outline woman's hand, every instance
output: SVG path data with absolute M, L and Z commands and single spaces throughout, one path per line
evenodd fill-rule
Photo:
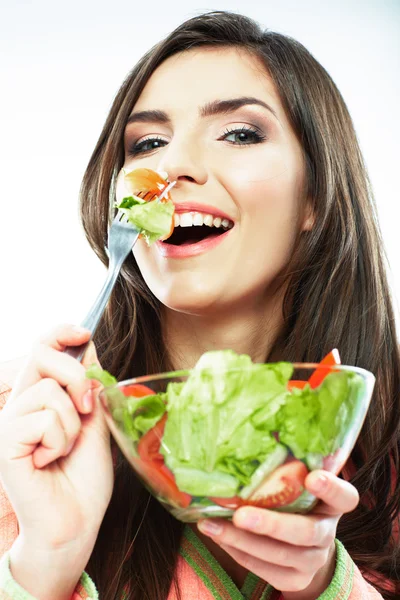
M 199 522 L 199 530 L 209 536 L 239 564 L 269 583 L 275 588 L 281 591 L 287 600 L 314 600 L 329 586 L 335 570 L 335 540 L 337 524 L 342 515 L 355 509 L 359 500 L 358 492 L 354 486 L 328 472 L 319 470 L 309 474 L 305 483 L 307 489 L 321 500 L 314 511 L 307 515 L 282 513 L 254 507 L 244 507 L 237 509 L 231 522 L 221 519 L 215 519 Z M 206 524 L 212 525 L 214 530 L 207 530 Z
M 82 364 L 62 351 L 67 346 L 79 345 L 90 339 L 90 332 L 67 325 L 58 328 L 37 344 L 25 367 L 18 377 L 12 393 L 0 415 L 0 478 L 18 519 L 19 536 L 11 551 L 11 565 L 14 576 L 22 585 L 30 581 L 33 596 L 33 585 L 49 581 L 50 575 L 38 572 L 34 581 L 33 557 L 37 561 L 36 572 L 45 564 L 64 564 L 63 572 L 69 576 L 75 565 L 78 579 L 90 556 L 112 492 L 113 482 L 113 469 L 109 433 L 101 408 L 97 405 L 95 384 L 85 377 L 85 367 L 97 361 L 94 345 L 90 343 Z M 61 573 L 55 573 L 55 584 L 60 581 Z

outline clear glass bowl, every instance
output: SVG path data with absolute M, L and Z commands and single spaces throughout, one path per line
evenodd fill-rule
M 254 401 L 255 395 L 250 391 L 249 378 L 260 378 L 261 369 L 273 366 L 256 364 L 253 368 L 202 371 L 205 380 L 209 377 L 214 406 L 212 419 L 202 414 L 201 404 L 186 407 L 179 420 L 162 393 L 185 386 L 191 371 L 179 371 L 139 377 L 102 390 L 100 397 L 108 426 L 119 447 L 145 486 L 159 502 L 178 519 L 184 522 L 193 522 L 206 517 L 231 517 L 239 506 L 249 504 L 286 512 L 306 513 L 314 507 L 317 499 L 304 489 L 304 480 L 310 471 L 321 468 L 337 474 L 341 471 L 353 448 L 364 421 L 372 395 L 375 381 L 373 374 L 363 369 L 344 365 L 329 367 L 307 363 L 294 363 L 290 381 L 283 384 L 283 393 L 274 397 L 266 383 L 265 406 L 260 405 L 250 419 L 244 415 L 241 426 L 237 410 L 239 401 L 232 394 L 232 380 L 240 391 L 241 412 Z M 162 418 L 157 413 L 161 407 L 167 409 Z M 240 446 L 240 456 L 235 455 L 235 443 Z M 283 397 L 285 409 L 276 409 Z M 204 465 L 198 458 L 209 453 Z M 238 487 L 232 489 L 232 482 L 240 480 Z M 308 450 L 304 456 L 304 444 L 311 444 Z M 275 417 L 271 416 L 271 405 L 275 408 Z M 274 450 L 261 450 L 270 444 Z M 149 429 L 153 417 L 155 425 Z M 220 454 L 224 462 L 218 462 Z M 207 388 L 201 387 L 203 395 Z

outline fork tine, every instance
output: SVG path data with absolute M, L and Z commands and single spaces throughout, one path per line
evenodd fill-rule
M 170 190 L 174 187 L 177 182 L 176 181 L 172 181 L 167 185 L 159 196 L 157 196 L 159 202 L 167 195 Z
M 151 201 L 156 200 L 161 201 L 168 193 L 176 183 L 176 181 L 173 181 L 168 184 L 161 192 L 162 193 L 155 193 L 150 191 L 144 192 L 143 190 L 139 191 L 136 195 L 140 198 L 141 198 L 147 201 Z

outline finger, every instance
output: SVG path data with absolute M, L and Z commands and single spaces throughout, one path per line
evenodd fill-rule
M 41 468 L 63 456 L 68 446 L 66 435 L 57 412 L 51 409 L 44 410 L 25 415 L 13 422 L 12 440 L 7 444 L 1 460 L 15 460 L 27 458 L 32 456 L 32 463 L 35 468 Z M 7 438 L 12 438 L 9 433 Z M 41 444 L 39 448 L 36 447 Z
M 13 390 L 10 400 L 11 402 L 26 390 L 44 378 L 48 378 L 56 380 L 61 386 L 66 388 L 78 411 L 84 413 L 90 412 L 83 402 L 83 397 L 86 391 L 93 388 L 92 382 L 85 377 L 85 367 L 69 355 L 61 353 L 53 348 L 40 343 L 36 348 L 34 354 L 19 378 Z
M 82 344 L 89 340 L 91 335 L 91 332 L 85 328 L 70 324 L 61 324 L 49 332 L 39 339 L 39 343 L 49 346 L 58 351 L 64 351 L 67 346 L 77 346 Z
M 315 515 L 314 514 L 306 515 L 283 513 L 255 507 L 246 506 L 238 509 L 234 514 L 232 519 L 235 526 L 258 534 L 268 536 L 274 539 L 296 546 L 326 546 L 331 544 L 334 539 L 338 517 L 331 516 Z
M 4 410 L 7 410 L 8 419 L 16 419 L 31 413 L 41 411 L 45 409 L 50 409 L 58 413 L 61 424 L 66 436 L 67 442 L 70 446 L 78 436 L 81 429 L 81 420 L 77 411 L 71 399 L 64 389 L 53 379 L 45 378 L 40 381 L 20 395 L 15 402 L 7 404 Z
M 284 567 L 266 562 L 237 549 L 224 545 L 220 546 L 238 563 L 247 570 L 257 575 L 262 579 L 269 582 L 275 589 L 279 589 L 282 592 L 294 592 L 303 590 L 309 585 L 312 579 L 312 574 L 300 572 L 290 567 Z
M 339 515 L 353 511 L 359 503 L 359 495 L 357 489 L 350 483 L 341 479 L 328 471 L 320 470 L 316 470 L 309 474 L 305 481 L 305 488 L 322 501 L 314 510 L 314 514 Z
M 299 570 L 310 569 L 315 571 L 322 567 L 325 563 L 327 558 L 328 549 L 326 548 L 295 546 L 264 536 L 244 531 L 234 526 L 230 523 L 221 523 L 222 530 L 220 534 L 216 535 L 212 535 L 212 539 L 220 545 L 223 544 L 239 550 L 266 562 L 276 565 L 295 568 Z M 198 526 L 201 532 L 208 533 L 204 528 L 204 522 L 200 521 Z
M 13 389 L 19 393 L 28 386 L 37 381 L 41 377 L 36 373 L 32 372 L 31 364 L 34 359 L 37 348 L 44 345 L 52 348 L 60 352 L 64 350 L 67 345 L 75 346 L 84 343 L 89 339 L 91 334 L 88 330 L 68 324 L 59 325 L 59 326 L 44 336 L 33 346 L 33 350 L 28 358 L 24 367 L 14 383 Z M 27 380 L 28 373 L 33 380 Z

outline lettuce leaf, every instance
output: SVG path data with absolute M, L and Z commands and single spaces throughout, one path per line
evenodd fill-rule
M 102 383 L 106 390 L 108 406 L 114 419 L 127 436 L 133 441 L 137 441 L 159 421 L 165 413 L 166 409 L 164 398 L 164 394 L 151 395 L 142 397 L 126 396 L 117 386 L 117 382 L 116 378 L 96 364 L 87 367 L 86 374 L 87 378 L 94 379 Z
M 294 390 L 288 397 L 279 414 L 279 439 L 290 448 L 296 458 L 306 459 L 308 454 L 312 454 L 326 456 L 333 453 L 342 445 L 344 435 L 351 425 L 354 414 L 358 406 L 358 400 L 364 388 L 364 382 L 357 374 L 347 371 L 337 371 L 327 375 L 321 385 L 315 389 L 311 389 L 308 385 L 301 390 Z
M 180 387 L 168 388 L 166 396 L 168 416 L 161 449 L 167 465 L 175 475 L 179 472 L 182 481 L 185 468 L 210 474 L 216 471 L 234 477 L 238 484 L 248 484 L 254 471 L 277 446 L 277 441 L 273 435 L 274 415 L 278 413 L 288 394 L 286 386 L 293 370 L 292 364 L 284 363 L 263 365 L 252 363 L 250 357 L 227 350 L 205 353 L 187 379 Z M 260 428 L 253 418 L 268 403 L 269 409 L 268 417 L 263 420 L 264 427 Z M 181 490 L 195 494 L 192 484 Z M 216 487 L 212 495 L 223 495 L 220 487 Z M 232 486 L 228 485 L 226 491 L 230 493 Z
M 283 462 L 289 450 L 297 458 L 318 466 L 324 457 L 334 453 L 343 444 L 344 436 L 356 421 L 356 415 L 364 389 L 364 380 L 354 372 L 337 370 L 327 375 L 321 385 L 314 390 L 307 384 L 303 389 L 293 388 L 289 393 L 287 384 L 293 372 L 292 363 L 253 364 L 248 355 L 240 355 L 228 350 L 205 353 L 200 359 L 185 381 L 169 383 L 165 393 L 141 398 L 126 398 L 116 386 L 116 379 L 95 365 L 87 373 L 108 387 L 107 393 L 114 417 L 134 443 L 160 420 L 167 409 L 168 415 L 160 450 L 169 469 L 173 472 L 180 490 L 196 496 L 230 497 L 238 494 L 247 496 L 267 473 Z
M 140 230 L 148 245 L 150 245 L 159 239 L 166 237 L 170 233 L 171 229 L 174 212 L 174 205 L 172 201 L 165 201 L 159 202 L 155 200 L 148 202 L 136 196 L 129 196 L 124 198 L 120 204 L 116 204 L 116 207 L 124 212 L 129 222 Z
M 117 379 L 108 372 L 102 369 L 98 364 L 95 363 L 91 365 L 86 369 L 86 378 L 93 379 L 99 381 L 104 387 L 108 387 L 112 386 L 117 385 Z

